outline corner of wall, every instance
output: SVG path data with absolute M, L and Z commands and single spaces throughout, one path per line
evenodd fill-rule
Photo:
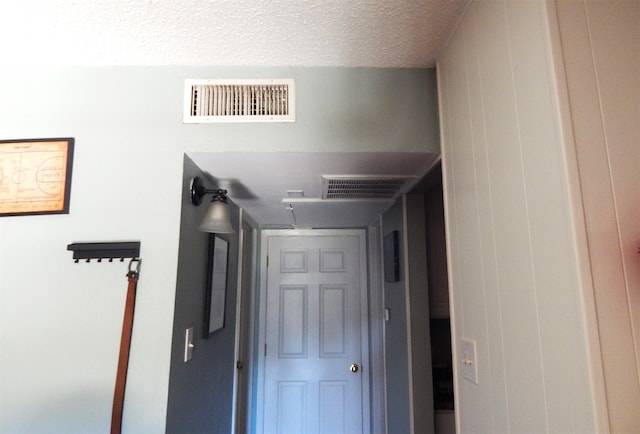
M 235 365 L 235 322 L 238 273 L 238 231 L 239 209 L 231 202 L 232 220 L 236 233 L 222 236 L 229 242 L 227 284 L 224 327 L 203 339 L 204 306 L 206 282 L 209 235 L 196 229 L 207 207 L 193 207 L 188 193 L 190 181 L 193 176 L 201 176 L 206 182 L 207 176 L 185 155 L 184 159 L 183 190 L 174 319 L 166 421 L 166 432 L 230 432 L 232 420 Z M 184 363 L 184 331 L 190 327 L 194 327 L 194 339 L 193 358 Z

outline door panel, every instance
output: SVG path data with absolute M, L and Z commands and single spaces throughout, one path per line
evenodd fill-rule
M 278 338 L 279 358 L 306 358 L 308 345 L 307 341 L 308 335 L 307 331 L 308 319 L 308 286 L 305 285 L 301 286 L 283 285 L 279 287 L 279 304 L 278 308 L 279 320 L 275 325 L 279 328 Z
M 266 315 L 263 390 L 263 433 L 330 434 L 363 432 L 363 381 L 368 377 L 361 368 L 352 373 L 351 364 L 361 366 L 367 354 L 363 354 L 363 341 L 367 328 L 362 325 L 366 318 L 365 282 L 363 275 L 364 234 L 360 231 L 343 231 L 344 235 L 337 231 L 304 231 L 305 235 L 280 235 L 267 237 Z

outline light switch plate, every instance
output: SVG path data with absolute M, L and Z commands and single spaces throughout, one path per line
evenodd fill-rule
M 185 339 L 184 358 L 184 362 L 188 362 L 192 358 L 194 345 L 193 342 L 193 327 L 192 327 L 185 329 Z
M 461 338 L 460 352 L 461 370 L 464 378 L 478 385 L 477 355 L 476 341 L 465 338 Z

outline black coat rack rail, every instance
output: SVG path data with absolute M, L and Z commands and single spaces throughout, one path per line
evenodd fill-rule
M 67 250 L 73 251 L 73 259 L 77 263 L 81 260 L 88 262 L 95 258 L 99 262 L 106 258 L 111 262 L 115 259 L 119 259 L 121 263 L 127 258 L 131 258 L 127 272 L 128 284 L 121 339 L 120 349 L 113 403 L 110 434 L 121 434 L 123 409 L 131 339 L 132 334 L 136 292 L 141 260 L 139 257 L 140 241 L 130 241 L 128 242 L 106 242 L 72 243 L 67 246 Z
M 120 259 L 121 263 L 126 258 L 138 258 L 140 251 L 140 241 L 127 241 L 125 242 L 96 242 L 74 243 L 68 245 L 67 250 L 73 251 L 73 258 L 76 263 L 82 260 L 89 262 L 93 259 L 97 259 L 99 263 L 104 259 L 108 259 L 110 263 L 115 259 Z

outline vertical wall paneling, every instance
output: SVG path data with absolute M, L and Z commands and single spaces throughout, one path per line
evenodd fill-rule
M 448 161 L 448 155 L 444 150 L 444 146 L 452 135 L 449 121 L 451 114 L 449 103 L 450 66 L 440 61 L 437 66 L 438 93 L 439 97 L 438 108 L 440 114 L 439 121 L 443 151 L 441 156 L 442 166 L 444 215 L 445 221 L 445 237 L 447 257 L 447 276 L 449 284 L 450 320 L 451 335 L 453 340 L 458 334 L 458 330 L 463 330 L 462 326 L 457 324 L 463 320 L 462 305 L 459 301 L 460 294 L 452 289 L 459 287 L 459 268 L 450 266 L 456 256 L 457 248 L 457 237 L 453 229 L 457 224 L 455 209 L 455 201 L 448 199 L 455 197 L 455 190 L 454 177 L 455 169 L 453 163 Z M 459 382 L 459 374 L 457 345 L 452 345 L 453 376 L 454 394 L 455 420 L 456 432 L 468 431 L 467 418 L 462 418 L 462 398 L 459 393 L 461 389 Z
M 640 2 L 628 1 L 611 6 L 591 1 L 587 3 L 596 72 L 598 77 L 599 94 L 609 166 L 615 209 L 620 254 L 636 355 L 636 368 L 640 378 L 640 271 L 638 251 L 640 247 L 640 225 L 638 214 L 640 207 Z
M 609 432 L 609 419 L 606 400 L 601 351 L 593 287 L 593 282 L 589 265 L 589 255 L 579 174 L 575 147 L 570 145 L 575 142 L 571 117 L 565 69 L 560 40 L 560 35 L 556 5 L 553 1 L 545 3 L 548 22 L 548 27 L 553 60 L 552 73 L 555 78 L 556 93 L 558 101 L 558 108 L 557 112 L 562 126 L 560 133 L 565 146 L 563 148 L 564 156 L 567 166 L 567 180 L 570 193 L 570 200 L 571 206 L 570 213 L 573 223 L 572 234 L 575 240 L 575 249 L 578 266 L 578 281 L 581 288 L 581 299 L 585 329 L 585 343 L 588 353 L 587 358 L 593 401 L 592 403 L 596 432 Z
M 476 192 L 479 198 L 477 203 L 479 242 L 478 250 L 482 267 L 482 281 L 484 290 L 485 312 L 495 312 L 486 316 L 486 357 L 479 362 L 487 366 L 479 366 L 482 371 L 489 370 L 487 380 L 491 388 L 491 400 L 493 404 L 491 411 L 494 431 L 509 431 L 509 415 L 507 410 L 508 392 L 506 388 L 507 379 L 505 365 L 503 321 L 501 290 L 498 279 L 498 266 L 495 235 L 496 230 L 493 205 L 492 176 L 490 169 L 490 160 L 486 124 L 484 89 L 481 84 L 481 71 L 485 66 L 481 61 L 478 48 L 479 41 L 474 37 L 483 30 L 478 28 L 478 20 L 473 20 L 466 38 L 466 67 L 468 74 L 468 92 L 470 117 L 473 128 L 473 149 Z
M 640 271 L 637 252 L 640 229 L 637 212 L 640 207 L 640 153 L 637 148 L 640 130 L 640 3 L 634 0 L 610 2 L 588 1 L 556 2 L 556 9 L 562 60 L 567 79 L 568 107 L 574 139 L 571 144 L 575 149 L 588 246 L 588 264 L 593 286 L 606 394 L 609 427 L 612 432 L 635 432 L 640 430 L 640 365 L 639 360 L 640 308 Z
M 459 430 L 469 432 L 593 432 L 593 421 L 580 298 L 571 227 L 566 171 L 559 132 L 550 62 L 550 55 L 543 2 L 492 1 L 471 3 L 442 56 L 438 68 L 441 110 L 443 165 L 452 308 L 452 338 L 454 345 L 455 382 Z M 479 381 L 477 385 L 460 376 L 460 338 L 473 339 L 477 344 L 477 362 Z
M 573 252 L 573 241 L 567 228 L 569 215 L 565 169 L 555 101 L 549 73 L 551 68 L 545 24 L 531 19 L 545 20 L 544 10 L 531 1 L 514 8 L 513 2 L 506 2 L 509 26 L 519 31 L 509 31 L 512 47 L 512 65 L 522 156 L 527 203 L 528 222 L 533 275 L 538 310 L 541 358 L 544 371 L 546 392 L 545 397 L 549 426 L 566 426 L 564 404 L 573 400 L 572 384 L 575 380 L 550 367 L 557 355 L 569 352 L 576 355 L 584 350 L 582 342 L 576 343 L 575 336 L 580 336 L 583 325 L 579 322 L 558 327 L 563 321 L 568 312 L 575 318 L 581 317 L 580 308 L 576 301 L 580 299 L 574 269 L 560 267 L 564 260 L 575 268 L 575 259 L 567 260 L 567 252 Z M 581 365 L 576 373 L 581 376 L 588 375 L 585 365 Z M 549 207 L 561 212 L 548 212 Z M 518 47 L 528 47 L 525 52 Z M 573 291 L 566 290 L 573 287 Z

